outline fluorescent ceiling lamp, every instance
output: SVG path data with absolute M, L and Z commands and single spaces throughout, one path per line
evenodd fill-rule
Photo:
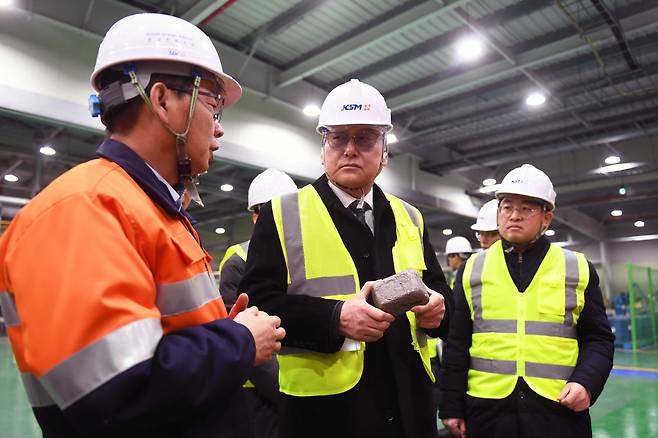
M 479 192 L 482 193 L 494 193 L 500 186 L 500 184 L 495 184 L 491 185 L 479 188 Z
M 483 46 L 482 41 L 478 38 L 474 36 L 470 36 L 464 38 L 457 43 L 457 54 L 459 59 L 463 61 L 472 61 L 480 57 L 483 51 Z
M 27 198 L 12 197 L 10 196 L 4 196 L 0 195 L 0 203 L 5 204 L 25 205 L 26 204 L 31 200 Z
M 12 174 L 8 174 L 4 176 L 4 180 L 8 182 L 17 182 L 19 178 L 16 175 Z
M 392 144 L 398 142 L 398 140 L 397 136 L 393 133 L 390 133 L 386 135 L 386 139 L 388 144 Z
M 555 235 L 557 233 L 553 230 L 551 229 L 547 229 L 549 230 L 546 230 L 545 234 L 550 237 Z
M 616 242 L 630 242 L 641 241 L 654 240 L 658 240 L 658 234 L 649 234 L 651 235 L 646 235 L 632 236 L 624 237 L 609 239 L 609 241 Z
M 452 234 L 453 233 L 452 229 L 447 228 L 442 230 L 442 234 L 448 236 Z
M 491 186 L 496 184 L 496 179 L 490 178 L 489 178 L 482 181 L 483 186 Z
M 555 245 L 560 247 L 564 247 L 569 246 L 576 244 L 576 242 L 572 241 L 560 241 L 556 242 L 551 242 L 552 245 Z
M 56 150 L 52 147 L 48 145 L 47 145 L 40 147 L 40 153 L 47 156 L 52 156 L 56 154 Z
M 0 7 L 8 7 L 12 5 L 13 4 L 13 0 L 0 0 Z
M 220 234 L 224 234 L 226 232 L 225 228 L 221 227 L 219 227 L 215 229 L 215 233 Z
M 634 223 L 634 226 L 640 228 L 645 226 L 645 222 L 640 220 L 639 220 Z
M 234 189 L 233 185 L 226 183 L 228 184 L 223 184 L 220 186 L 220 190 L 225 192 L 229 192 L 233 190 Z
M 613 210 L 609 213 L 613 216 L 616 217 L 622 216 L 623 213 L 622 210 L 615 209 L 617 210 Z
M 303 110 L 304 114 L 310 117 L 315 117 L 319 115 L 320 113 L 320 107 L 314 104 L 310 104 L 306 106 L 305 106 Z
M 615 155 L 612 155 L 605 158 L 604 162 L 609 165 L 617 164 L 621 162 L 621 158 L 620 157 Z
M 534 92 L 527 96 L 526 101 L 525 101 L 528 106 L 534 107 L 539 106 L 545 103 L 546 101 L 546 96 L 543 94 L 539 92 Z
M 607 165 L 593 170 L 592 173 L 605 174 L 623 171 L 633 169 L 641 166 L 645 163 L 637 162 L 630 163 L 620 163 L 611 165 Z

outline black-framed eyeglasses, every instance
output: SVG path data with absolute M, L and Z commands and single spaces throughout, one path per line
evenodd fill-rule
M 351 135 L 344 131 L 328 131 L 324 133 L 324 142 L 332 149 L 338 151 L 344 151 L 351 140 L 358 150 L 362 152 L 368 152 L 375 148 L 378 143 L 379 139 L 383 136 L 384 132 L 380 130 L 370 129 L 364 129 L 353 135 Z
M 213 113 L 213 119 L 216 123 L 220 123 L 223 113 L 224 107 L 225 97 L 220 94 L 217 94 L 199 89 L 198 92 L 199 95 L 209 97 L 215 100 L 217 102 L 212 107 L 216 108 Z M 170 90 L 176 91 L 188 94 L 192 94 L 192 87 L 187 88 L 167 85 Z

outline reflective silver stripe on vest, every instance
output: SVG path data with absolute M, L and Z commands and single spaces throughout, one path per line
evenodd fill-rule
M 51 397 L 43 386 L 35 376 L 31 373 L 21 373 L 21 378 L 29 401 L 32 407 L 35 408 L 55 405 L 55 401 Z
M 198 309 L 209 302 L 219 298 L 220 296 L 213 280 L 210 278 L 209 273 L 205 271 L 189 279 L 177 282 L 157 285 L 157 292 L 156 305 L 163 316 L 170 316 Z
M 511 375 L 517 374 L 517 365 L 516 361 L 510 360 L 500 360 L 486 359 L 475 357 L 470 357 L 470 369 L 478 371 L 500 374 Z
M 248 250 L 250 242 L 250 240 L 243 242 L 239 244 L 242 249 L 245 253 L 246 254 L 248 254 Z
M 471 301 L 474 313 L 474 320 L 482 320 L 482 275 L 484 260 L 486 256 L 486 251 L 477 255 L 474 261 L 470 277 L 471 293 Z
M 494 333 L 517 333 L 517 320 L 480 320 L 482 319 L 473 321 L 473 333 L 485 333 L 489 332 Z
M 417 228 L 419 228 L 419 232 L 422 234 L 422 230 L 423 231 L 420 227 L 420 220 L 418 216 L 417 217 L 417 213 L 411 205 L 404 201 L 400 199 L 401 203 L 404 207 L 412 221 Z
M 2 316 L 4 317 L 5 325 L 9 327 L 12 326 L 18 326 L 21 322 L 16 309 L 14 295 L 7 291 L 2 291 L 4 292 L 0 292 L 0 307 L 2 310 Z
M 156 348 L 163 334 L 160 320 L 151 318 L 135 321 L 121 327 L 74 354 L 64 361 L 53 368 L 39 379 L 48 392 L 56 402 L 60 409 L 64 409 L 114 377 L 139 363 L 152 358 Z
M 288 267 L 291 279 L 291 283 L 288 289 L 288 293 L 319 297 L 343 294 L 352 294 L 356 289 L 353 275 L 315 278 L 311 279 L 306 278 L 304 253 L 299 210 L 299 201 L 297 192 L 281 196 L 281 209 L 284 240 L 288 263 Z
M 577 331 L 575 327 L 567 326 L 563 324 L 557 323 L 534 321 L 526 321 L 525 326 L 525 332 L 529 335 L 537 335 L 576 339 Z
M 537 363 L 533 362 L 525 362 L 525 375 L 529 377 L 535 377 L 553 379 L 568 380 L 570 377 L 575 367 L 569 366 Z
M 577 304 L 577 288 L 579 281 L 579 271 L 578 260 L 576 254 L 570 250 L 562 249 L 565 256 L 565 264 L 566 262 L 565 271 L 565 310 L 564 325 L 569 327 L 573 326 L 573 316 L 572 312 L 575 308 Z

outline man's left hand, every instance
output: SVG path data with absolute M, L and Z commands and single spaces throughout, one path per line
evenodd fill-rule
M 444 316 L 445 312 L 445 306 L 444 297 L 440 294 L 428 288 L 430 295 L 429 302 L 424 305 L 415 306 L 411 310 L 415 314 L 417 326 L 422 328 L 431 329 L 439 327 Z
M 586 388 L 580 384 L 575 382 L 568 382 L 558 396 L 558 401 L 564 406 L 576 412 L 580 412 L 589 408 L 590 404 L 590 395 Z

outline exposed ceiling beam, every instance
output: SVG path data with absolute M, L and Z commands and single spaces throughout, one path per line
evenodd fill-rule
M 473 88 L 484 82 L 490 82 L 520 73 L 522 69 L 534 68 L 547 63 L 576 54 L 577 52 L 588 48 L 587 43 L 578 35 L 573 35 L 554 42 L 516 55 L 516 65 L 512 65 L 506 60 L 496 62 L 473 69 L 461 75 L 427 85 L 388 99 L 388 103 L 392 110 L 396 111 L 429 102 Z M 622 19 L 620 21 L 627 37 L 646 32 L 658 27 L 658 6 Z M 613 38 L 607 29 L 594 32 L 590 36 L 595 44 L 600 44 Z
M 327 50 L 317 54 L 284 71 L 279 75 L 277 83 L 278 87 L 286 87 L 305 78 L 326 67 L 336 63 L 357 52 L 375 44 L 381 40 L 400 33 L 427 20 L 450 11 L 457 7 L 466 4 L 470 0 L 428 0 L 386 20 L 357 34 L 341 43 Z
M 455 42 L 456 38 L 465 32 L 465 27 L 461 27 L 429 39 L 393 55 L 384 58 L 379 61 L 367 66 L 349 73 L 343 76 L 362 79 L 373 76 L 409 62 L 428 54 L 438 51 Z M 481 27 L 486 28 L 493 26 L 500 26 L 500 23 L 511 21 L 535 11 L 543 9 L 552 3 L 552 0 L 525 0 L 500 10 L 495 11 L 481 18 L 476 21 Z M 340 81 L 336 81 L 332 85 L 338 85 Z
M 603 241 L 606 237 L 605 228 L 598 222 L 587 215 L 571 207 L 559 207 L 559 204 L 555 211 L 554 219 L 559 222 L 597 241 Z
M 188 10 L 180 17 L 196 25 L 198 25 L 206 18 L 218 8 L 225 3 L 225 0 L 199 0 Z
M 304 16 L 320 6 L 326 4 L 329 0 L 304 0 L 295 5 L 240 39 L 236 45 L 240 47 L 251 48 L 258 39 L 267 39 L 288 28 L 295 23 L 304 18 Z

